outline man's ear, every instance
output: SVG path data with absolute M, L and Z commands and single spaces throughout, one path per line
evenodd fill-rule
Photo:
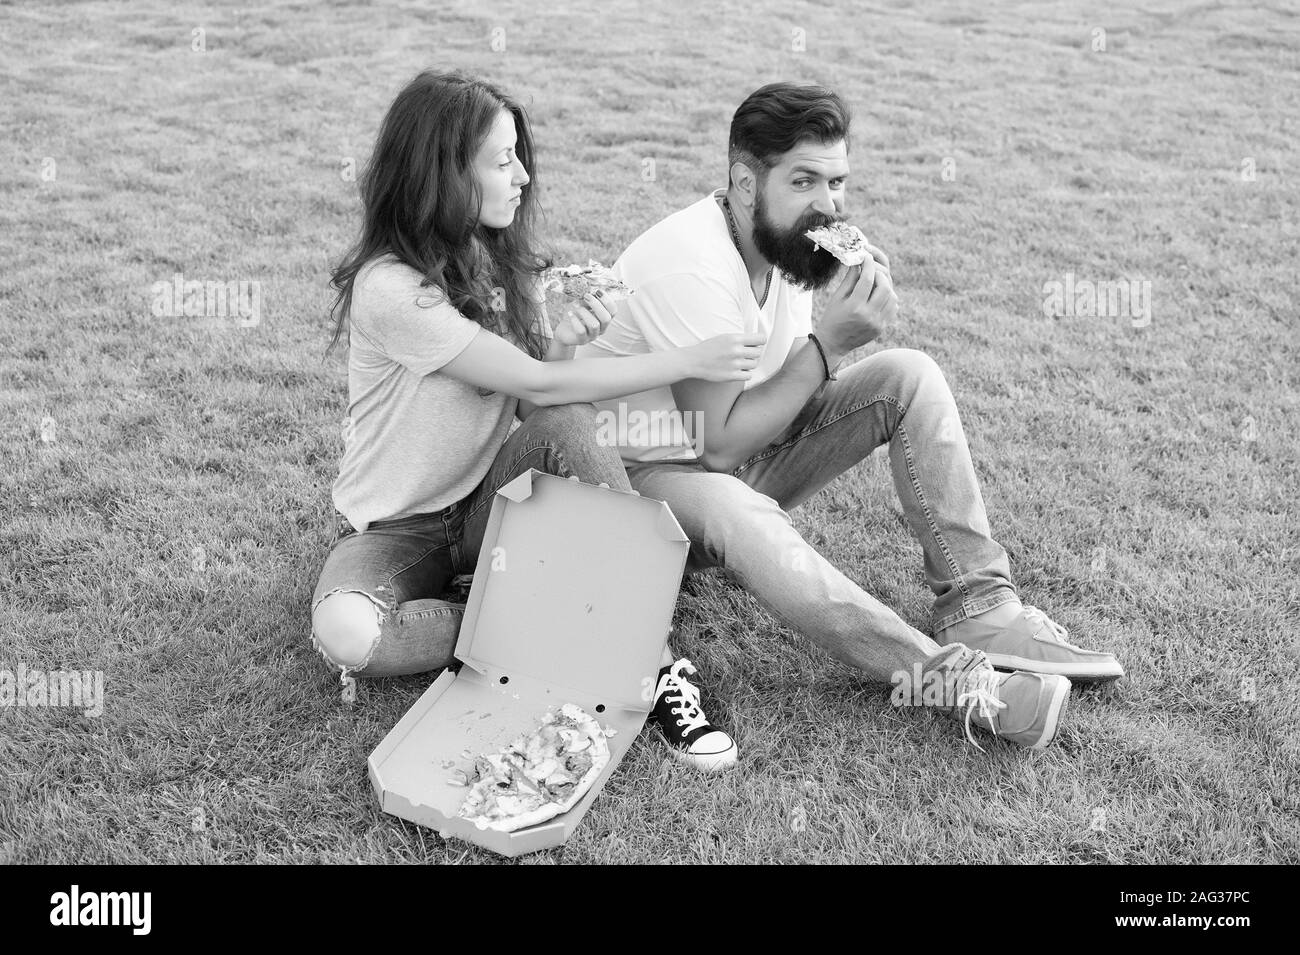
M 737 161 L 731 165 L 730 170 L 731 184 L 739 200 L 747 210 L 752 210 L 756 196 L 757 180 L 755 173 L 747 164 Z

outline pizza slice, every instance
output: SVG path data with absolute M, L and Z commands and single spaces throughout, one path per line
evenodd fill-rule
M 562 297 L 566 302 L 581 301 L 587 294 L 599 290 L 603 301 L 618 303 L 633 294 L 633 290 L 620 281 L 611 270 L 594 260 L 589 260 L 588 266 L 572 265 L 547 269 L 542 275 L 542 285 L 544 290 Z
M 565 704 L 558 713 L 548 712 L 537 729 L 519 737 L 500 752 L 475 758 L 473 776 L 452 777 L 452 783 L 471 788 L 457 815 L 474 822 L 477 828 L 511 832 L 544 822 L 571 809 L 589 789 L 611 759 L 607 738 L 617 731 L 601 728 L 598 722 L 575 704 Z
M 866 237 L 857 227 L 844 222 L 835 222 L 829 225 L 808 231 L 804 235 L 809 238 L 816 247 L 820 247 L 834 256 L 842 263 L 847 266 L 861 265 L 871 257 Z

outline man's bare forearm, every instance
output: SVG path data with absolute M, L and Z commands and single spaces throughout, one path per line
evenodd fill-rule
M 790 356 L 777 374 L 763 383 L 740 393 L 723 426 L 724 464 L 733 464 L 729 471 L 772 442 L 784 432 L 807 402 L 826 381 L 825 370 L 817 347 L 805 338 L 800 346 L 797 340 Z M 836 357 L 828 355 L 833 367 Z

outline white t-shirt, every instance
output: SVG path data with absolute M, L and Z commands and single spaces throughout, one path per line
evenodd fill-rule
M 634 240 L 612 268 L 635 293 L 619 305 L 618 311 L 602 337 L 575 350 L 576 358 L 625 356 L 694 345 L 714 336 L 730 333 L 761 333 L 768 336 L 761 359 L 745 389 L 761 384 L 781 369 L 795 340 L 811 333 L 812 293 L 789 284 L 775 270 L 765 304 L 760 310 L 742 259 L 733 242 L 725 214 L 715 199 L 724 192 L 720 189 L 654 225 Z M 608 441 L 616 438 L 624 461 L 692 460 L 697 457 L 689 439 L 702 433 L 697 421 L 678 410 L 670 387 L 666 386 L 599 403 L 598 427 Z

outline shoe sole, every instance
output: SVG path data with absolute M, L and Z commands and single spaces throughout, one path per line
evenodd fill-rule
M 1117 661 L 1113 661 L 1113 665 L 1092 665 L 1080 663 L 1053 663 L 1003 654 L 985 653 L 987 660 L 996 669 L 1010 671 L 1022 671 L 1042 674 L 1063 676 L 1074 682 L 1103 682 L 1118 679 L 1124 676 L 1123 668 Z
M 1061 679 L 1058 683 L 1048 707 L 1043 733 L 1037 741 L 1030 746 L 1031 749 L 1046 749 L 1054 740 L 1065 712 L 1068 707 L 1068 700 L 1071 689 L 1071 682 L 1067 679 Z
M 693 754 L 677 749 L 665 741 L 664 745 L 668 752 L 680 761 L 694 769 L 705 772 L 716 772 L 728 769 L 736 765 L 738 761 L 738 752 L 735 746 L 723 752 L 714 754 Z

